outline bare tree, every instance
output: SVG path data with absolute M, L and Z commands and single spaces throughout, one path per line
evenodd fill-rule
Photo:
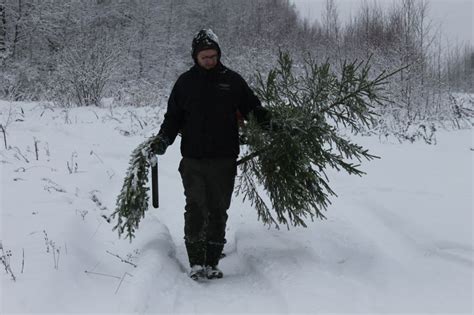
M 6 49 L 6 29 L 7 25 L 6 20 L 6 10 L 5 5 L 3 0 L 0 3 L 0 62 L 3 63 L 2 61 L 5 59 L 7 50 Z
M 84 106 L 94 105 L 99 106 L 104 93 L 105 88 L 116 64 L 117 56 L 115 51 L 113 45 L 105 41 L 98 41 L 90 43 L 80 43 L 63 51 L 61 59 L 61 70 L 59 74 L 59 79 L 64 90 L 59 92 L 68 95 L 70 100 L 74 100 L 76 104 Z
M 335 0 L 326 0 L 325 4 L 325 8 L 322 14 L 322 18 L 324 31 L 326 39 L 325 41 L 328 46 L 333 48 L 329 52 L 329 56 L 336 54 L 337 57 L 340 51 L 339 47 L 340 33 L 340 24 L 338 10 Z

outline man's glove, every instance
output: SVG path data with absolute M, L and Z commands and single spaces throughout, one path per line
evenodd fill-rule
M 261 106 L 257 106 L 250 112 L 255 118 L 260 126 L 264 129 L 269 129 L 272 116 L 270 112 L 265 108 Z
M 167 147 L 169 146 L 170 142 L 167 137 L 166 137 L 162 135 L 158 135 L 155 140 L 151 143 L 151 151 L 155 154 L 159 155 L 163 155 L 166 151 Z

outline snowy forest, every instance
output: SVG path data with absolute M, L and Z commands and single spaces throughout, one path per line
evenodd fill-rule
M 328 61 L 336 66 L 344 60 L 370 60 L 373 70 L 380 71 L 408 67 L 390 79 L 390 102 L 377 109 L 382 118 L 377 128 L 380 133 L 397 135 L 402 138 L 412 138 L 408 130 L 412 126 L 437 121 L 450 122 L 448 127 L 461 128 L 466 123 L 465 118 L 472 114 L 472 100 L 460 101 L 452 95 L 457 92 L 473 92 L 474 51 L 471 44 L 448 43 L 441 28 L 432 22 L 429 13 L 429 2 L 425 0 L 401 0 L 384 10 L 375 2 L 366 2 L 349 22 L 341 23 L 336 0 L 327 0 L 319 22 L 312 24 L 298 16 L 295 6 L 288 0 L 204 0 L 200 1 L 180 0 L 141 1 L 137 0 L 46 0 L 1 0 L 0 8 L 0 98 L 8 100 L 51 101 L 61 106 L 84 105 L 100 105 L 104 97 L 113 98 L 115 104 L 136 106 L 149 105 L 165 106 L 169 90 L 179 74 L 191 66 L 190 41 L 199 28 L 210 27 L 218 34 L 223 50 L 223 62 L 240 73 L 252 83 L 257 72 L 265 73 L 275 65 L 279 50 L 290 52 L 297 64 L 310 55 L 318 62 Z
M 474 267 L 472 190 L 474 94 L 474 43 L 453 43 L 431 17 L 429 0 L 394 0 L 392 6 L 380 5 L 381 1 L 366 0 L 349 20 L 341 18 L 343 0 L 324 0 L 325 6 L 314 24 L 303 18 L 292 0 L 0 0 L 0 270 L 0 314 L 9 314 L 359 314 L 473 314 L 473 273 Z M 183 134 L 157 158 L 149 155 L 162 123 L 171 90 L 179 75 L 194 65 L 191 54 L 192 38 L 203 28 L 211 28 L 219 38 L 222 64 L 240 73 L 272 117 L 262 125 L 253 116 L 239 126 L 241 144 L 233 198 L 227 213 L 224 249 L 219 261 L 222 278 L 193 280 L 184 237 L 186 202 L 181 172 Z M 158 209 L 148 201 L 159 201 Z

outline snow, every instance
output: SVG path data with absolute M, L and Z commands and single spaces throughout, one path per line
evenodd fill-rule
M 217 35 L 210 29 L 205 29 L 206 36 L 219 45 L 219 39 Z
M 187 277 L 188 267 L 183 238 L 184 197 L 178 167 L 180 157 L 178 140 L 159 160 L 160 184 L 160 209 L 150 208 L 138 231 L 135 241 L 120 240 L 104 218 L 113 212 L 132 150 L 157 131 L 163 112 L 154 107 L 88 108 L 60 109 L 37 103 L 13 103 L 0 101 L 0 124 L 7 125 L 7 143 L 13 148 L 5 151 L 0 131 L 1 209 L 1 241 L 5 251 L 11 250 L 10 264 L 17 281 L 1 271 L 1 314 L 16 313 L 217 313 L 373 313 L 473 313 L 473 302 L 472 131 L 438 132 L 436 147 L 420 143 L 396 143 L 374 137 L 357 137 L 353 139 L 383 158 L 361 165 L 367 175 L 358 177 L 330 171 L 331 186 L 338 194 L 326 214 L 329 220 L 309 223 L 309 227 L 277 230 L 267 228 L 257 221 L 256 210 L 235 196 L 229 214 L 226 251 L 227 256 L 219 263 L 225 278 L 211 281 L 194 282 Z M 34 140 L 38 141 L 38 161 L 34 149 Z M 24 269 L 21 273 L 23 249 L 25 254 Z

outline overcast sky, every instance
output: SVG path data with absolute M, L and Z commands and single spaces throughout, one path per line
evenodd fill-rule
M 474 43 L 473 34 L 473 20 L 474 0 L 428 0 L 429 4 L 429 15 L 436 25 L 441 25 L 442 31 L 446 38 L 453 42 L 459 41 L 465 42 Z M 292 0 L 303 17 L 307 18 L 311 21 L 316 19 L 320 20 L 326 0 Z M 351 14 L 355 15 L 360 7 L 364 0 L 336 0 L 341 21 L 345 21 Z M 395 1 L 401 0 L 366 0 L 370 3 L 376 1 L 383 7 L 389 7 Z

